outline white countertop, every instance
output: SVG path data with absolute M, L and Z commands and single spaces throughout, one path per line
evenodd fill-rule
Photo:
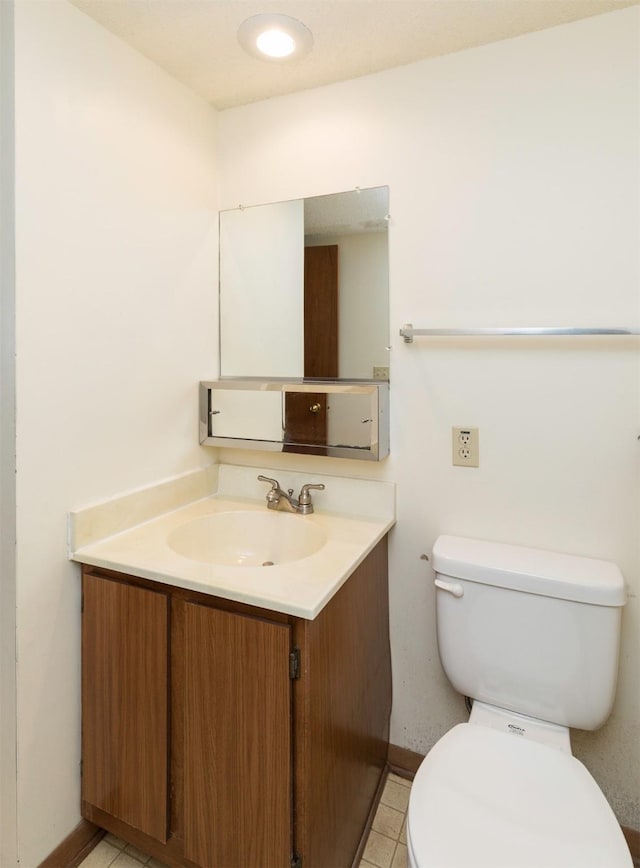
M 225 491 L 224 478 L 216 493 L 196 500 L 102 539 L 91 541 L 73 550 L 73 522 L 81 513 L 72 514 L 71 560 L 108 569 L 308 619 L 314 619 L 350 575 L 395 523 L 394 512 L 387 507 L 392 498 L 386 497 L 387 506 L 377 515 L 355 516 L 326 511 L 316 505 L 316 512 L 308 516 L 294 515 L 296 521 L 313 523 L 326 534 L 327 542 L 316 553 L 293 562 L 268 566 L 223 566 L 193 560 L 176 553 L 167 542 L 171 532 L 185 523 L 219 512 L 240 510 L 266 511 L 266 501 L 245 497 L 234 497 Z M 371 485 L 394 489 L 392 484 L 353 479 L 355 484 L 363 483 L 366 491 L 371 492 Z M 347 480 L 314 475 L 312 480 L 343 486 Z M 257 472 L 271 473 L 249 468 L 254 479 Z M 108 507 L 113 511 L 113 500 Z

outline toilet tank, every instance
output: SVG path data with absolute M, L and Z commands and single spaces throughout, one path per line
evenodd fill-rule
M 462 694 L 516 712 L 570 727 L 593 730 L 604 724 L 611 710 L 616 689 L 622 608 L 626 600 L 624 581 L 618 566 L 606 561 L 452 536 L 439 536 L 433 550 L 433 567 L 436 573 L 436 617 L 439 654 L 445 673 L 456 690 Z

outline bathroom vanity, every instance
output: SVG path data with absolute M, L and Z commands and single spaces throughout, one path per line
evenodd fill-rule
M 284 471 L 283 487 L 264 487 L 279 471 L 222 464 L 70 515 L 70 557 L 82 565 L 82 816 L 170 866 L 198 868 L 344 868 L 357 865 L 386 765 L 391 707 L 387 535 L 396 518 L 392 483 Z M 383 187 L 223 212 L 220 227 L 220 380 L 200 383 L 200 441 L 203 445 L 379 462 L 389 454 L 388 189 Z M 316 513 L 307 510 L 309 488 L 318 494 Z M 368 322 L 366 340 L 360 335 L 363 310 Z M 301 514 L 274 512 L 289 503 Z
M 293 613 L 299 604 L 265 606 L 233 599 L 223 576 L 263 576 L 266 594 L 276 594 L 297 574 L 297 585 L 315 584 L 314 572 L 337 567 L 339 551 L 347 548 L 347 530 L 331 555 L 331 518 L 308 516 L 327 529 L 327 550 L 283 566 L 207 568 L 211 588 L 206 592 L 192 579 L 171 582 L 165 574 L 152 579 L 133 553 L 142 551 L 141 534 L 163 534 L 174 518 L 164 516 L 142 528 L 78 550 L 72 557 L 83 563 L 82 700 L 82 815 L 168 865 L 207 868 L 288 868 L 292 865 L 338 868 L 355 864 L 386 763 L 391 694 L 386 523 L 354 521 L 352 536 L 358 536 L 357 525 L 373 524 L 367 552 L 311 617 Z M 115 563 L 117 546 L 135 574 L 104 566 Z M 219 507 L 199 501 L 188 516 Z

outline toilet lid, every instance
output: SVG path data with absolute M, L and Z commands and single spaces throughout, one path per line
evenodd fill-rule
M 432 749 L 418 770 L 412 787 L 408 815 L 409 839 L 413 862 L 421 868 L 596 868 L 632 868 L 632 860 L 620 828 L 610 807 L 593 779 L 579 760 L 564 751 L 477 724 L 461 724 L 449 731 Z

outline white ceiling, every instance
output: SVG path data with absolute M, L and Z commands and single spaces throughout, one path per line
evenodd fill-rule
M 72 3 L 213 104 L 218 110 L 355 77 L 531 32 L 640 3 L 640 0 L 287 0 L 259 2 L 252 0 L 71 0 Z M 237 40 L 237 28 L 248 16 L 266 12 L 285 13 L 302 21 L 314 34 L 314 46 L 310 55 L 288 64 L 261 61 L 244 53 Z

